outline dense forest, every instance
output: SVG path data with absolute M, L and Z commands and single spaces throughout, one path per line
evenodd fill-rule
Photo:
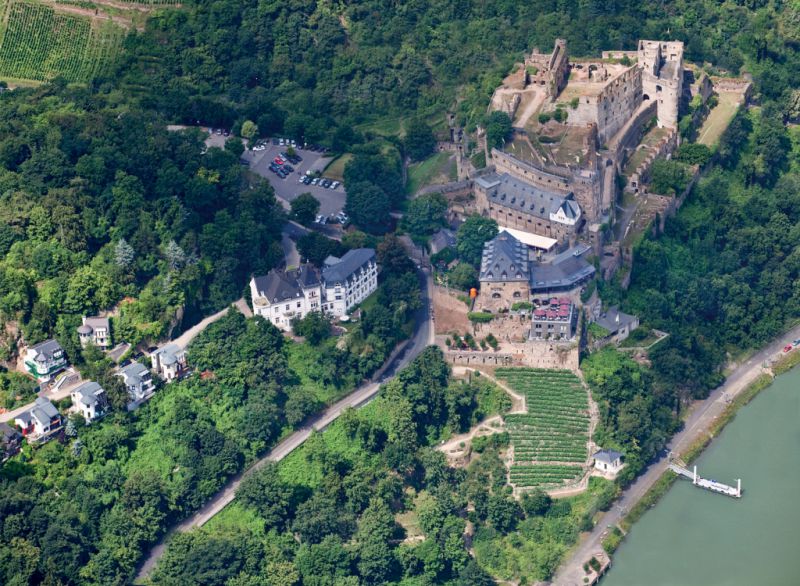
M 29 343 L 55 335 L 80 367 L 101 379 L 109 365 L 80 350 L 73 332 L 82 314 L 119 306 L 115 331 L 128 342 L 153 341 L 242 296 L 248 275 L 275 267 L 282 254 L 277 238 L 284 216 L 268 184 L 241 170 L 239 141 L 206 152 L 199 131 L 167 132 L 167 123 L 209 124 L 237 130 L 250 119 L 263 137 L 278 133 L 357 154 L 346 174 L 354 218 L 367 231 L 379 234 L 390 227 L 386 208 L 403 204 L 403 159 L 416 156 L 418 141 L 402 140 L 414 123 L 440 129 L 448 109 L 469 129 L 482 121 L 490 93 L 515 60 L 535 46 L 548 50 L 556 37 L 565 37 L 574 56 L 633 46 L 638 38 L 675 38 L 686 42 L 686 58 L 722 73 L 753 75 L 757 106 L 738 115 L 685 205 L 666 227 L 637 244 L 630 290 L 603 283 L 604 300 L 621 304 L 671 336 L 652 353 L 652 370 L 607 350 L 584 361 L 585 374 L 601 406 L 600 437 L 630 456 L 629 475 L 651 458 L 674 429 L 681 404 L 718 384 L 727 353 L 760 344 L 798 316 L 800 134 L 784 124 L 800 115 L 794 77 L 800 67 L 800 8 L 776 0 L 639 2 L 438 0 L 431 2 L 236 2 L 220 0 L 157 10 L 144 30 L 130 34 L 112 76 L 84 86 L 61 83 L 0 93 L 0 319 L 4 325 L 0 359 L 12 359 L 20 334 Z M 190 350 L 190 358 L 204 374 L 160 392 L 150 404 L 131 415 L 119 410 L 96 426 L 72 428 L 64 443 L 52 442 L 0 468 L 0 582 L 8 584 L 128 584 L 144 549 L 286 431 L 373 371 L 408 328 L 407 317 L 417 304 L 412 267 L 391 236 L 378 247 L 385 274 L 380 295 L 343 350 L 329 337 L 325 323 L 303 323 L 309 342 L 291 345 L 264 322 L 233 314 L 206 332 Z M 606 487 L 594 486 L 587 500 L 555 506 L 542 497 L 516 504 L 498 480 L 499 457 L 491 448 L 471 471 L 450 470 L 430 445 L 500 407 L 485 406 L 492 393 L 480 385 L 451 383 L 441 357 L 430 351 L 384 390 L 383 412 L 352 415 L 342 423 L 346 455 L 313 441 L 294 469 L 317 470 L 324 480 L 268 471 L 253 478 L 240 498 L 258 533 L 191 534 L 177 539 L 153 577 L 156 583 L 259 584 L 490 584 L 494 575 L 546 578 L 591 512 L 609 501 Z M 401 545 L 409 530 L 397 527 L 394 516 L 414 511 L 426 539 L 415 549 Z M 478 563 L 467 557 L 463 535 L 468 507 Z M 428 234 L 440 219 L 419 214 L 408 230 Z M 308 252 L 320 261 L 326 243 L 307 241 Z M 461 237 L 461 255 L 475 255 L 474 241 Z M 375 237 L 361 234 L 342 244 L 356 246 Z M 2 389 L 19 383 L 3 373 Z

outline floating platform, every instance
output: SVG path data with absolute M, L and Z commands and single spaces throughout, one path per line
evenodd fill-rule
M 720 494 L 735 498 L 741 498 L 742 494 L 741 485 L 741 479 L 737 479 L 737 486 L 735 487 L 724 484 L 711 479 L 707 479 L 700 477 L 697 473 L 697 467 L 694 465 L 693 472 L 673 462 L 670 462 L 669 467 L 672 471 L 691 480 L 695 486 Z

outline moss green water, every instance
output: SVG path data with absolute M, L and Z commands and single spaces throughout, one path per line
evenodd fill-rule
M 773 384 L 739 412 L 736 417 L 697 461 L 699 474 L 734 486 L 736 478 L 742 477 L 743 498 L 738 500 L 701 490 L 682 480 L 677 481 L 664 498 L 636 524 L 614 557 L 613 567 L 600 586 L 773 586 L 800 585 L 800 389 L 800 367 L 777 378 Z

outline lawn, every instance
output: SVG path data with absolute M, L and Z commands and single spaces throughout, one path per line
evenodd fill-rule
M 700 130 L 696 142 L 703 144 L 713 149 L 717 144 L 722 134 L 727 128 L 738 110 L 741 100 L 741 94 L 737 93 L 733 93 L 719 92 L 719 104 L 709 113 Z
M 219 513 L 210 519 L 203 529 L 213 533 L 223 532 L 229 529 L 246 529 L 254 534 L 261 534 L 264 532 L 265 522 L 255 510 L 244 507 L 237 501 L 233 501 Z
M 407 194 L 413 195 L 421 188 L 431 184 L 445 183 L 451 180 L 451 160 L 452 154 L 448 152 L 441 152 L 433 155 L 424 161 L 409 166 L 408 171 L 408 181 L 406 187 Z
M 353 155 L 349 153 L 345 153 L 333 159 L 325 168 L 323 172 L 324 176 L 337 181 L 343 182 L 343 175 L 345 166 L 353 157 Z

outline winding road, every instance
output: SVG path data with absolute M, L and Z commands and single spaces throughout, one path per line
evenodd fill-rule
M 313 431 L 323 430 L 340 416 L 346 409 L 363 406 L 378 394 L 380 383 L 393 376 L 421 353 L 433 340 L 433 329 L 430 320 L 430 308 L 432 289 L 432 276 L 426 267 L 418 271 L 418 277 L 420 282 L 422 306 L 415 314 L 415 328 L 412 337 L 398 347 L 383 367 L 373 376 L 372 380 L 357 388 L 353 392 L 318 415 L 305 426 L 292 434 L 282 441 L 249 468 L 230 479 L 220 491 L 207 503 L 190 517 L 173 527 L 149 553 L 140 568 L 135 582 L 140 582 L 148 576 L 164 552 L 171 536 L 176 532 L 186 532 L 196 527 L 202 526 L 234 500 L 236 492 L 244 477 L 263 466 L 269 461 L 280 461 L 305 441 Z
M 667 450 L 677 454 L 707 433 L 710 425 L 725 409 L 729 401 L 750 385 L 763 371 L 762 364 L 775 357 L 785 345 L 800 336 L 800 326 L 796 326 L 750 357 L 731 372 L 724 384 L 713 391 L 708 398 L 696 404 L 684 423 L 683 429 L 674 436 L 667 445 Z M 594 529 L 571 554 L 559 569 L 551 583 L 557 586 L 584 586 L 583 579 L 586 575 L 581 566 L 597 552 L 602 551 L 602 539 L 608 528 L 616 526 L 662 475 L 668 468 L 668 458 L 665 454 L 647 468 L 632 485 L 625 490 L 612 507 L 597 523 Z

